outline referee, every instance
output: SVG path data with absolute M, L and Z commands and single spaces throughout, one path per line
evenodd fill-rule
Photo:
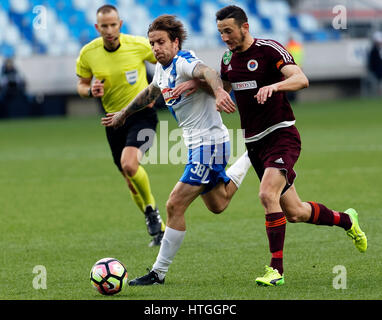
M 145 61 L 157 63 L 147 39 L 143 37 L 124 34 L 119 33 L 122 25 L 117 9 L 111 5 L 103 5 L 97 11 L 97 22 L 95 26 L 101 36 L 85 45 L 81 50 L 76 63 L 76 72 L 79 79 L 77 85 L 77 92 L 81 97 L 96 98 L 101 98 L 102 104 L 106 113 L 117 112 L 126 106 L 141 91 L 148 85 L 146 74 Z M 146 108 L 132 115 L 121 128 L 116 129 L 112 128 L 106 128 L 106 135 L 113 156 L 114 162 L 126 180 L 132 197 L 140 210 L 144 213 L 148 232 L 153 238 L 149 246 L 160 245 L 163 235 L 165 226 L 161 219 L 152 193 L 148 176 L 144 168 L 139 164 L 143 155 L 152 144 L 158 120 L 156 112 L 153 108 Z M 139 132 L 143 133 L 144 141 L 138 136 Z

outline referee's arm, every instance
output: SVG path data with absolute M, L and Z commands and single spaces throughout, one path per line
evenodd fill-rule
M 91 95 L 89 94 L 91 91 L 91 84 L 92 78 L 85 78 L 79 77 L 78 79 L 77 86 L 77 90 L 78 94 L 82 97 L 91 97 Z

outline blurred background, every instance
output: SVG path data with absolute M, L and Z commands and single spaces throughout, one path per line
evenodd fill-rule
M 1 67 L 0 90 L 0 118 L 32 117 L 70 115 L 87 115 L 101 112 L 98 102 L 93 99 L 80 99 L 76 92 L 75 62 L 82 46 L 98 36 L 94 26 L 97 8 L 106 3 L 116 5 L 124 22 L 121 32 L 146 36 L 148 25 L 157 16 L 164 13 L 175 14 L 185 23 L 189 36 L 184 48 L 192 50 L 209 65 L 219 70 L 221 56 L 225 49 L 216 28 L 215 14 L 218 9 L 229 4 L 241 6 L 248 14 L 251 34 L 255 37 L 275 39 L 288 48 L 310 80 L 310 88 L 290 97 L 294 101 L 312 101 L 350 97 L 368 97 L 381 95 L 382 70 L 382 1 L 378 0 L 239 0 L 235 1 L 215 0 L 52 0 L 0 0 L 0 63 Z

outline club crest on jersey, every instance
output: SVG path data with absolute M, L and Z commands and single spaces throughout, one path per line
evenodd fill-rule
M 162 94 L 166 105 L 168 106 L 172 106 L 176 104 L 181 100 L 181 96 L 173 96 L 172 89 L 170 88 L 166 88 L 162 90 Z
M 258 62 L 256 60 L 252 59 L 248 61 L 247 66 L 248 70 L 251 71 L 255 71 L 258 67 Z
M 230 62 L 232 58 L 232 54 L 233 54 L 232 52 L 228 50 L 228 51 L 225 52 L 222 59 L 223 59 L 223 63 L 226 65 L 228 65 Z

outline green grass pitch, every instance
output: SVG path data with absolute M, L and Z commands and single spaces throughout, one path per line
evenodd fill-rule
M 0 288 L 0 300 L 39 299 L 68 300 L 95 299 L 117 300 L 226 299 L 262 300 L 267 299 L 334 299 L 382 299 L 381 234 L 382 210 L 382 100 L 351 100 L 345 101 L 295 104 L 294 109 L 303 144 L 301 156 L 296 166 L 297 173 L 296 186 L 302 200 L 321 202 L 336 210 L 344 210 L 350 207 L 356 208 L 360 215 L 360 224 L 368 236 L 369 248 L 364 255 L 358 252 L 341 228 L 288 223 L 284 251 L 285 286 L 276 288 L 258 287 L 254 278 L 263 274 L 264 265 L 270 261 L 264 223 L 264 213 L 258 199 L 258 180 L 252 168 L 227 210 L 220 215 L 211 214 L 198 198 L 186 213 L 187 235 L 171 266 L 164 286 L 132 288 L 126 287 L 120 294 L 110 297 L 101 296 L 90 286 L 89 271 L 95 262 L 102 257 L 114 257 L 126 264 L 130 279 L 143 275 L 155 260 L 158 250 L 147 246 L 150 239 L 146 231 L 144 218 L 130 198 L 127 187 L 113 163 L 99 117 L 10 120 L 0 120 L 0 273 L 2 281 Z M 144 168 L 148 171 L 161 214 L 165 219 L 165 203 L 172 188 L 183 172 L 183 164 L 147 164 Z M 38 265 L 46 267 L 46 289 L 34 289 L 33 282 L 37 274 L 32 271 Z M 346 271 L 346 288 L 335 289 L 335 266 L 343 266 Z M 239 128 L 238 113 L 222 116 L 228 128 Z M 160 121 L 168 121 L 169 131 L 177 125 L 169 112 L 159 112 Z

